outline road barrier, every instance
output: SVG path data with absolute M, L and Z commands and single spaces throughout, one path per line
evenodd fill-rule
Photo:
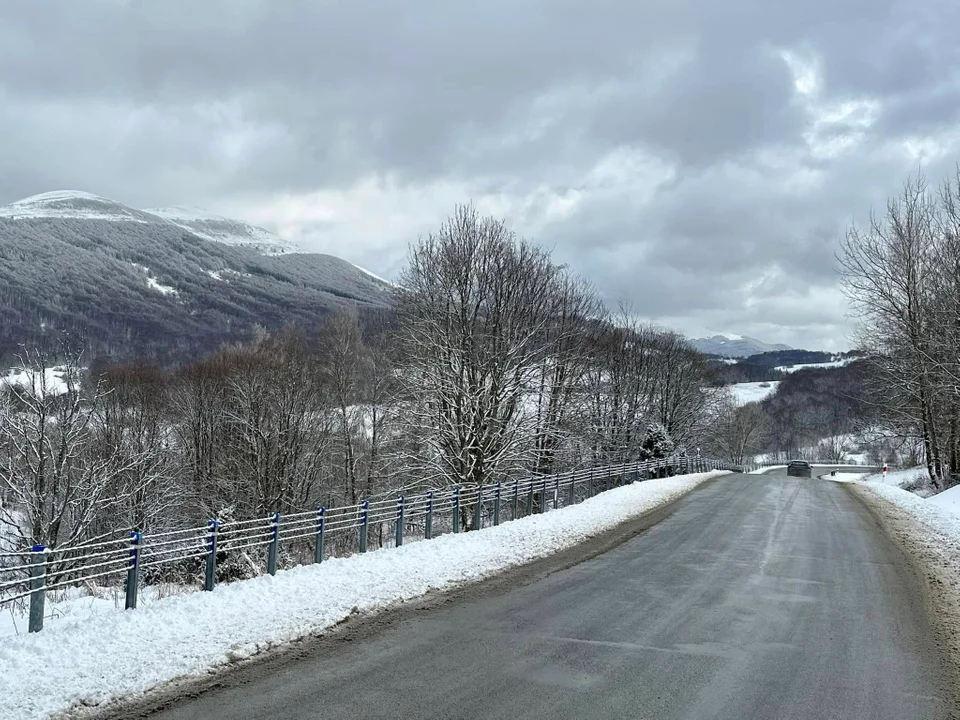
M 461 485 L 383 499 L 364 499 L 359 505 L 317 508 L 293 514 L 227 521 L 211 520 L 201 527 L 153 533 L 130 532 L 119 537 L 67 547 L 50 548 L 40 545 L 24 550 L 0 553 L 0 607 L 29 601 L 29 633 L 43 628 L 45 598 L 50 591 L 92 583 L 123 586 L 126 609 L 136 609 L 143 575 L 157 576 L 162 569 L 184 571 L 201 577 L 202 590 L 212 591 L 218 580 L 217 568 L 230 556 L 241 553 L 248 559 L 253 550 L 266 555 L 266 572 L 274 576 L 282 562 L 281 546 L 290 549 L 288 566 L 323 561 L 331 549 L 331 538 L 339 541 L 334 554 L 367 553 L 373 529 L 381 547 L 389 545 L 382 540 L 384 526 L 392 526 L 392 545 L 399 546 L 412 539 L 429 540 L 445 533 L 472 530 L 577 503 L 600 492 L 650 478 L 723 469 L 742 473 L 746 468 L 706 458 L 680 456 L 656 460 L 609 465 L 484 485 Z

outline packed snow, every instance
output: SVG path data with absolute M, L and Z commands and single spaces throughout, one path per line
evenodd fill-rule
M 948 536 L 956 543 L 960 543 L 960 514 L 945 505 L 954 506 L 959 498 L 952 494 L 946 503 L 940 503 L 932 502 L 933 498 L 924 498 L 908 491 L 890 484 L 874 483 L 867 482 L 866 486 L 873 492 L 905 512 L 919 525 L 928 527 L 937 533 Z
M 39 633 L 0 638 L 0 716 L 6 720 L 22 720 L 46 717 L 75 706 L 93 706 L 142 692 L 175 678 L 198 675 L 332 626 L 353 614 L 381 611 L 434 590 L 445 590 L 486 578 L 504 570 L 561 551 L 680 496 L 723 471 L 644 481 L 605 492 L 579 504 L 468 533 L 445 535 L 439 538 L 297 568 L 242 582 L 220 585 L 212 592 L 198 592 L 157 601 L 136 610 L 94 612 L 82 622 L 52 624 Z
M 737 383 L 730 386 L 736 405 L 741 406 L 753 402 L 759 402 L 774 394 L 779 386 L 779 381 L 764 381 L 762 382 L 755 382 Z

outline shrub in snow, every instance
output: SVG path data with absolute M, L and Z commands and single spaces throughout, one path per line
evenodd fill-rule
M 662 459 L 671 455 L 674 449 L 675 445 L 664 425 L 658 422 L 649 424 L 647 429 L 647 433 L 641 445 L 639 452 L 639 459 L 643 461 L 649 460 Z

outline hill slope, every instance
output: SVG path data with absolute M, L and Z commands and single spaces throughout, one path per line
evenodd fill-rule
M 390 285 L 346 261 L 330 255 L 291 252 L 296 248 L 261 229 L 217 216 L 192 217 L 167 211 L 167 218 L 82 192 L 57 192 L 37 196 L 0 208 L 0 360 L 9 360 L 20 344 L 39 345 L 61 330 L 81 336 L 92 354 L 117 359 L 148 356 L 164 362 L 192 356 L 245 336 L 258 324 L 274 330 L 289 322 L 313 329 L 335 307 L 383 308 L 390 304 Z

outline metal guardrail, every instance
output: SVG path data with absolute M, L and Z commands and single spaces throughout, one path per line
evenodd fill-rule
M 382 546 L 399 546 L 411 539 L 429 540 L 443 534 L 479 528 L 578 503 L 600 492 L 655 476 L 722 469 L 743 472 L 745 468 L 710 459 L 680 456 L 657 460 L 616 464 L 481 486 L 463 485 L 381 500 L 366 500 L 356 505 L 316 509 L 292 514 L 219 522 L 211 519 L 206 526 L 148 534 L 132 531 L 122 537 L 69 547 L 49 548 L 39 545 L 19 551 L 0 553 L 0 606 L 29 601 L 29 632 L 38 632 L 43 626 L 46 593 L 98 580 L 98 584 L 123 584 L 126 609 L 136 609 L 141 575 L 193 565 L 197 575 L 202 574 L 202 590 L 212 591 L 217 581 L 217 565 L 233 553 L 257 550 L 266 554 L 266 572 L 276 574 L 282 546 L 300 551 L 290 565 L 322 562 L 325 557 L 368 552 L 373 530 Z M 384 526 L 393 526 L 386 543 L 381 541 Z

